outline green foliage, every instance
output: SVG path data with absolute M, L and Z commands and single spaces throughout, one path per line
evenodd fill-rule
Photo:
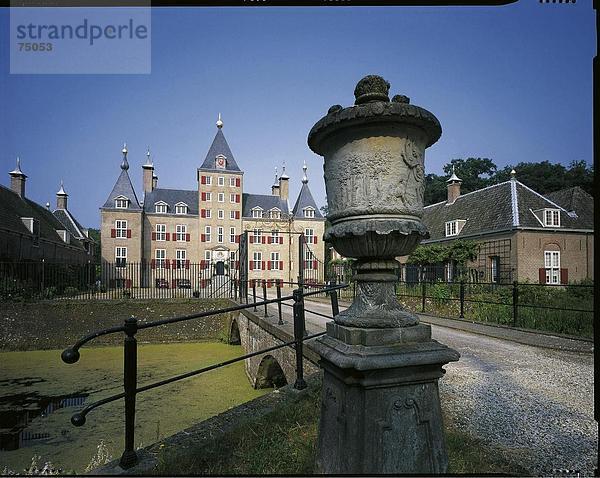
M 469 261 L 474 260 L 477 256 L 479 246 L 476 242 L 465 240 L 456 240 L 449 244 L 443 245 L 444 244 L 419 245 L 409 256 L 407 262 L 411 264 L 424 265 L 430 265 L 450 261 L 454 261 L 459 265 L 463 266 Z
M 64 291 L 64 294 L 68 297 L 73 297 L 77 295 L 79 291 L 78 290 L 77 288 L 73 287 L 66 287 Z

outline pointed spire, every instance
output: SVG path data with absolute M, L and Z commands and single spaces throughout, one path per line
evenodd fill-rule
M 461 180 L 455 173 L 455 168 L 453 164 L 452 166 L 452 173 L 451 177 L 447 180 L 448 183 L 457 182 L 462 182 L 462 178 Z
M 61 180 L 60 187 L 59 191 L 56 194 L 60 196 L 67 196 L 69 195 L 65 192 L 64 187 L 63 180 Z
M 153 159 L 152 161 L 150 150 L 148 145 L 146 153 L 146 163 L 143 165 L 146 167 L 153 167 Z
M 511 177 L 511 180 L 516 180 L 516 173 L 515 169 L 511 169 L 510 173 Z
M 286 173 L 286 165 L 284 161 L 282 168 L 282 173 L 280 177 L 280 179 L 289 179 L 289 177 Z
M 123 170 L 127 170 L 129 169 L 129 165 L 127 159 L 128 150 L 127 149 L 126 143 L 124 143 L 122 151 L 123 156 L 123 160 L 121 165 L 121 169 Z
M 16 158 L 16 168 L 12 171 L 9 174 L 12 176 L 22 176 L 26 177 L 24 173 L 21 171 L 20 164 L 20 158 L 18 155 Z
M 221 119 L 221 113 L 218 114 L 218 119 L 216 123 L 217 128 L 221 129 L 223 127 L 223 123 Z
M 304 184 L 308 184 L 307 171 L 307 167 L 306 162 L 304 159 L 303 168 L 303 174 L 302 183 Z
M 278 169 L 279 168 L 275 167 L 275 179 L 273 185 L 273 187 L 279 187 L 278 179 Z

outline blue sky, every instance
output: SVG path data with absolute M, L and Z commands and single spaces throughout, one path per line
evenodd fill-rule
M 22 170 L 28 175 L 27 196 L 38 202 L 54 204 L 61 177 L 69 194 L 70 209 L 86 227 L 99 226 L 99 211 L 120 172 L 122 142 L 128 142 L 131 179 L 141 197 L 141 166 L 146 148 L 150 145 L 161 187 L 196 189 L 195 170 L 202 162 L 216 132 L 217 113 L 222 113 L 225 135 L 240 167 L 245 171 L 245 192 L 269 193 L 275 169 L 285 161 L 291 180 L 291 202 L 299 192 L 302 162 L 307 160 L 311 188 L 319 205 L 325 204 L 322 159 L 308 149 L 306 140 L 309 129 L 334 104 L 351 105 L 355 83 L 366 74 L 382 74 L 391 84 L 390 94 L 404 94 L 439 117 L 443 130 L 442 138 L 426 152 L 426 171 L 438 173 L 451 158 L 476 156 L 492 158 L 499 167 L 521 161 L 592 161 L 592 59 L 595 52 L 594 13 L 591 2 L 581 1 L 573 5 L 544 4 L 531 0 L 503 7 L 157 8 L 152 10 L 152 74 L 143 75 L 9 75 L 8 41 L 9 9 L 0 10 L 0 183 L 7 186 L 16 155 L 22 158 Z

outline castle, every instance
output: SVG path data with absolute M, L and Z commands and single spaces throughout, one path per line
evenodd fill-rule
M 252 194 L 244 192 L 244 173 L 239 167 L 223 134 L 223 123 L 219 114 L 216 134 L 203 163 L 197 169 L 197 188 L 193 190 L 159 188 L 154 165 L 149 150 L 142 166 L 143 182 L 143 196 L 140 202 L 129 177 L 128 149 L 124 145 L 120 174 L 101 210 L 102 263 L 106 281 L 117 287 L 200 288 L 208 277 L 232 275 L 240 269 L 240 237 L 248 230 L 247 251 L 247 279 L 258 280 L 293 282 L 298 280 L 301 268 L 312 271 L 311 279 L 323 281 L 324 244 L 322 240 L 325 220 L 315 202 L 309 188 L 305 163 L 301 190 L 292 208 L 289 202 L 289 177 L 284 168 L 271 187 L 271 194 Z M 130 273 L 131 266 L 142 263 L 145 272 Z M 306 247 L 301 248 L 303 256 L 300 262 L 300 234 L 305 236 Z

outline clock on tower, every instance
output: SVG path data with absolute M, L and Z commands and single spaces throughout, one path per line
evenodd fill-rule
M 216 168 L 219 169 L 225 169 L 226 165 L 226 158 L 225 156 L 220 154 L 221 155 L 217 155 L 215 159 Z

